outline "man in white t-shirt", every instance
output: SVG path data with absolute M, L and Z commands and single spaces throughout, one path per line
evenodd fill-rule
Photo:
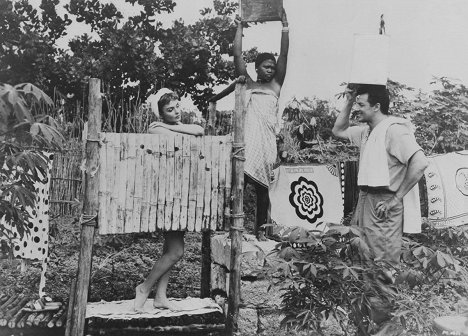
M 359 199 L 354 213 L 353 222 L 362 228 L 365 240 L 369 247 L 372 259 L 385 261 L 396 267 L 399 263 L 402 243 L 403 219 L 403 197 L 412 189 L 422 176 L 428 164 L 425 155 L 416 141 L 410 124 L 406 119 L 389 116 L 389 95 L 385 86 L 378 85 L 360 84 L 356 90 L 346 89 L 346 102 L 334 125 L 333 134 L 340 138 L 347 139 L 354 145 L 360 147 L 360 163 L 358 179 L 358 183 L 360 190 Z M 357 110 L 359 121 L 368 125 L 356 126 L 350 126 L 350 115 L 354 103 Z

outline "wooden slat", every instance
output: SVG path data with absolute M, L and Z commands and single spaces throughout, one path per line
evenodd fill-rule
M 167 139 L 167 155 L 166 188 L 165 212 L 164 225 L 164 229 L 167 231 L 171 230 L 171 225 L 174 200 L 174 184 L 175 180 L 174 149 L 174 143 L 175 137 L 169 136 Z
M 227 136 L 219 139 L 220 144 L 219 149 L 219 173 L 218 186 L 219 184 L 218 193 L 218 200 L 216 222 L 216 229 L 221 230 L 223 229 L 224 210 L 226 177 L 226 148 Z
M 198 167 L 199 153 L 199 148 L 200 138 L 194 138 L 190 138 L 190 159 L 191 163 L 190 176 L 190 181 L 188 199 L 189 205 L 188 203 L 187 226 L 187 231 L 195 231 L 196 216 L 197 198 Z
M 141 143 L 144 147 L 142 149 L 143 153 L 142 157 L 143 163 L 142 182 L 142 196 L 141 211 L 140 222 L 141 232 L 149 232 L 149 220 L 150 202 L 152 182 L 152 177 L 151 173 L 152 167 L 152 155 L 147 151 L 151 151 L 151 134 L 143 134 Z
M 107 191 L 107 182 L 106 184 L 107 176 L 107 164 L 106 166 L 107 158 L 106 153 L 108 144 L 104 138 L 105 135 L 99 134 L 99 140 L 101 141 L 101 145 L 98 150 L 99 155 L 98 160 L 99 160 L 98 181 L 99 185 L 98 196 L 98 224 L 99 234 L 107 234 L 107 217 L 108 215 L 106 205 L 109 194 Z M 110 161 L 110 165 L 112 164 Z
M 232 161 L 231 157 L 232 151 L 232 138 L 230 135 L 226 144 L 226 153 L 227 157 L 226 164 L 226 182 L 225 193 L 224 214 L 223 226 L 225 230 L 230 226 L 230 221 L 228 220 L 226 215 L 230 215 L 231 211 L 231 196 L 232 174 Z
M 157 229 L 164 229 L 165 211 L 166 189 L 166 184 L 167 162 L 166 152 L 167 146 L 167 137 L 161 136 L 159 137 L 160 145 L 159 143 L 160 155 L 159 163 L 158 186 L 159 190 L 158 191 L 158 196 L 157 219 Z
M 149 227 L 149 231 L 152 232 L 156 231 L 157 225 L 158 194 L 159 186 L 158 175 L 159 177 L 159 162 L 160 154 L 159 145 L 160 141 L 158 135 L 151 135 L 150 146 L 152 151 L 150 160 L 152 161 L 151 168 L 151 176 L 149 182 L 151 187 L 150 198 Z
M 187 221 L 189 202 L 189 187 L 191 182 L 190 179 L 190 174 L 191 164 L 190 160 L 191 150 L 190 152 L 192 138 L 194 138 L 190 136 L 183 137 L 182 152 L 182 181 L 181 200 L 180 229 L 187 229 Z
M 128 146 L 127 139 L 127 135 L 121 133 L 117 135 L 119 142 L 119 153 L 117 166 L 118 168 L 118 179 L 116 182 L 117 194 L 117 208 L 116 233 L 124 233 L 125 221 L 125 211 L 126 189 L 126 179 L 127 161 L 126 161 Z
M 109 233 L 117 233 L 118 213 L 118 194 L 119 190 L 117 181 L 119 180 L 120 172 L 120 166 L 119 162 L 120 154 L 120 138 L 119 134 L 113 133 L 106 133 L 106 137 L 111 145 L 112 146 L 108 146 L 108 162 L 112 161 L 113 173 L 111 179 L 107 182 L 112 183 L 109 188 L 110 192 L 108 214 L 108 220 L 107 224 Z
M 136 150 L 135 137 L 131 134 L 127 134 L 127 142 L 128 144 L 126 162 L 127 160 L 127 167 L 126 188 L 125 211 L 125 225 L 124 232 L 127 233 L 135 232 L 134 229 L 132 220 L 133 216 L 134 201 L 135 181 L 135 174 Z
M 205 186 L 204 187 L 204 200 L 203 219 L 202 230 L 210 229 L 210 223 L 211 201 L 211 184 L 212 164 L 211 160 L 212 152 L 211 154 L 212 144 L 212 137 L 204 137 L 205 149 L 205 177 L 204 182 Z
M 193 231 L 199 232 L 201 231 L 203 222 L 203 210 L 204 198 L 205 172 L 205 143 L 203 138 L 197 138 L 196 140 L 198 143 L 199 148 L 198 155 L 196 159 L 197 165 L 197 183 L 196 187 L 197 192 L 196 213 L 195 230 Z
M 112 209 L 116 201 L 112 199 L 113 195 L 113 189 L 115 185 L 116 173 L 116 161 L 114 158 L 115 137 L 114 134 L 105 134 L 106 142 L 106 159 L 107 163 L 106 174 L 106 203 L 107 221 L 103 225 L 107 225 L 107 230 L 110 234 L 115 232 L 115 210 L 113 213 Z
M 174 137 L 174 200 L 172 213 L 171 230 L 176 231 L 181 230 L 180 223 L 181 206 L 182 190 L 182 173 L 183 175 L 182 147 L 183 135 L 178 135 Z
M 136 156 L 135 163 L 135 174 L 134 176 L 135 182 L 133 202 L 133 211 L 132 220 L 133 232 L 147 232 L 147 223 L 145 224 L 145 228 L 141 227 L 141 220 L 143 200 L 143 187 L 146 183 L 144 164 L 145 140 L 145 134 L 131 134 L 135 139 Z
M 114 148 L 113 138 L 112 134 L 102 133 L 102 138 L 105 146 L 101 146 L 106 149 L 103 154 L 106 158 L 106 168 L 103 177 L 105 181 L 105 196 L 106 194 L 103 210 L 106 213 L 105 218 L 100 218 L 99 224 L 100 234 L 105 234 L 102 231 L 102 226 L 105 226 L 105 232 L 109 233 L 113 233 L 113 228 L 111 224 L 114 223 L 114 216 L 116 215 L 111 212 L 111 206 L 112 200 L 111 200 L 115 177 L 115 171 Z
M 211 143 L 212 143 L 211 160 L 212 164 L 211 177 L 211 191 L 210 200 L 211 204 L 209 226 L 209 230 L 216 230 L 217 215 L 218 205 L 218 199 L 219 189 L 218 185 L 219 179 L 219 169 L 220 147 L 220 139 L 217 137 L 213 137 Z

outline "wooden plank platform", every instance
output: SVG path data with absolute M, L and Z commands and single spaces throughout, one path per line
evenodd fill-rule
M 189 333 L 190 335 L 202 332 L 215 331 L 220 331 L 224 330 L 225 317 L 220 307 L 210 299 L 186 298 L 188 299 L 171 299 L 176 304 L 188 310 L 176 311 L 152 308 L 153 300 L 148 299 L 144 307 L 144 311 L 138 312 L 133 311 L 133 300 L 124 300 L 120 301 L 88 303 L 86 317 L 88 324 L 89 331 L 94 331 L 96 335 L 108 334 L 109 335 L 124 334 L 129 335 L 133 333 L 140 335 L 140 332 L 159 333 L 169 332 L 174 333 Z

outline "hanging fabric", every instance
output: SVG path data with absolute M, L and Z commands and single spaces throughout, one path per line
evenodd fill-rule
M 438 228 L 453 227 L 468 224 L 468 150 L 463 151 L 428 157 L 429 165 L 425 172 L 428 201 L 428 221 Z
M 298 226 L 308 230 L 322 230 L 326 229 L 324 223 L 334 223 L 338 224 L 343 220 L 344 204 L 344 165 L 341 163 L 333 165 L 318 165 L 320 166 L 306 165 L 281 166 L 274 170 L 275 179 L 270 186 L 271 218 L 275 223 L 281 226 L 290 227 Z

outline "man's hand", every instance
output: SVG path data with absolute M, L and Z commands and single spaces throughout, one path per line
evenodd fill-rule
M 357 87 L 353 84 L 348 84 L 343 94 L 346 99 L 348 103 L 352 104 L 356 101 L 357 93 Z
M 403 201 L 395 196 L 393 196 L 393 197 L 386 201 L 382 201 L 377 203 L 375 209 L 378 218 L 387 218 L 388 214 L 389 211 L 402 202 Z

